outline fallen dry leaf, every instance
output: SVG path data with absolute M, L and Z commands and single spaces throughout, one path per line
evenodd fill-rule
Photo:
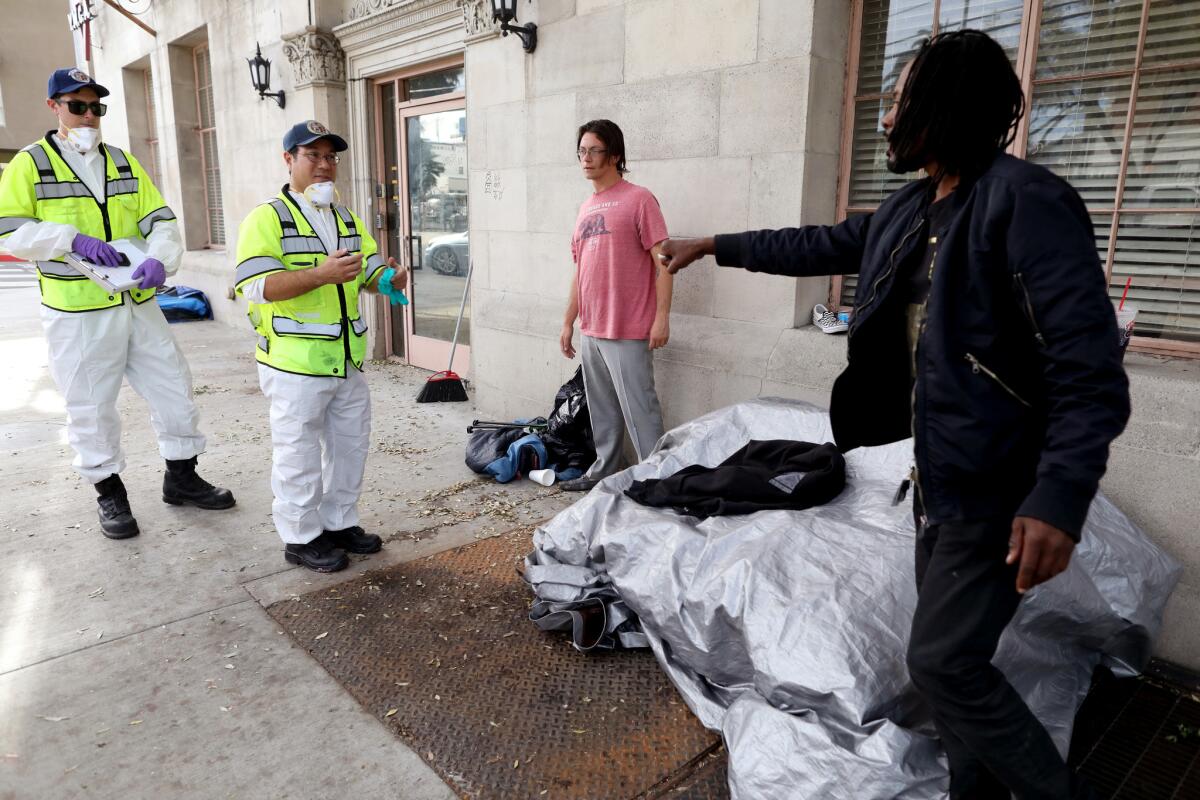
M 328 636 L 328 631 L 326 631 L 314 637 L 314 641 L 320 640 Z
M 393 716 L 398 712 L 398 708 L 393 708 L 388 710 L 385 714 L 385 718 Z

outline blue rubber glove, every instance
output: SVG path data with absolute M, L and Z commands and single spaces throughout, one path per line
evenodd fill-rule
M 144 290 L 163 287 L 166 278 L 165 267 L 158 259 L 148 258 L 139 265 L 130 276 L 134 279 L 142 279 L 138 287 Z
M 400 287 L 393 286 L 392 281 L 397 272 L 394 268 L 389 267 L 384 270 L 379 279 L 378 284 L 378 289 L 380 293 L 389 298 L 390 305 L 408 305 L 409 301 Z
M 120 253 L 108 243 L 100 239 L 82 234 L 77 234 L 72 241 L 72 250 L 92 263 L 110 267 L 119 266 L 121 259 Z

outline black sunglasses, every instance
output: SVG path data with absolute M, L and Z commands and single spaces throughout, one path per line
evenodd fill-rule
M 106 114 L 107 106 L 99 102 L 93 102 L 89 103 L 77 100 L 55 100 L 60 105 L 65 105 L 71 113 L 78 116 L 82 116 L 90 109 L 96 117 L 102 117 Z

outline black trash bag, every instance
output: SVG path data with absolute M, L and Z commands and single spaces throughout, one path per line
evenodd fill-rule
M 559 473 L 573 468 L 586 472 L 596 458 L 581 366 L 573 377 L 558 390 L 553 410 L 549 416 L 547 429 L 541 433 L 541 438 L 548 452 L 550 463 L 555 464 Z
M 488 465 L 505 456 L 510 445 L 530 433 L 540 433 L 540 428 L 526 426 L 547 422 L 541 417 L 522 423 L 513 423 L 513 427 L 503 428 L 475 428 L 469 435 L 465 451 L 465 463 L 473 472 L 482 473 Z

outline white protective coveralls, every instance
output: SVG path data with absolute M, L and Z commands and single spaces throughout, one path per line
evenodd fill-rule
M 360 524 L 358 505 L 369 447 L 371 424 L 370 390 L 362 372 L 347 359 L 343 378 L 294 374 L 259 363 L 260 388 L 269 401 L 273 452 L 272 473 L 273 521 L 284 544 L 305 544 L 317 538 L 325 530 L 339 530 Z M 338 249 L 339 230 L 330 207 L 315 207 L 304 194 L 289 191 L 290 196 L 320 239 L 327 254 Z M 243 295 L 252 303 L 265 303 L 265 277 L 244 286 Z
M 193 402 L 191 373 L 157 302 L 132 303 L 128 300 L 120 306 L 83 312 L 65 312 L 42 306 L 41 315 L 48 344 L 50 371 L 65 400 L 68 419 L 68 440 L 75 452 L 73 467 L 92 484 L 124 470 L 125 460 L 121 442 L 121 423 L 116 404 L 123 377 L 127 377 L 132 388 L 148 402 L 161 456 L 169 460 L 189 459 L 204 452 L 206 441 L 198 429 L 198 413 Z M 28 222 L 13 232 L 3 244 L 14 256 L 32 261 L 56 260 L 68 252 L 78 231 L 73 225 L 51 222 Z M 82 155 L 59 137 L 60 154 L 96 198 L 105 198 L 105 160 L 98 147 Z M 176 273 L 184 250 L 177 223 L 173 220 L 155 223 L 147 239 L 149 255 L 162 262 L 168 275 Z

